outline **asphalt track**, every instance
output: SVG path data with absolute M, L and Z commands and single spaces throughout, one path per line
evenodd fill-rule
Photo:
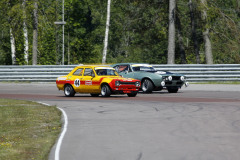
M 135 97 L 131 98 L 123 95 L 112 96 L 108 98 L 98 97 L 92 97 L 88 94 L 78 94 L 74 97 L 70 98 L 64 97 L 63 92 L 57 90 L 54 83 L 0 83 L 0 98 L 9 98 L 29 100 L 55 105 L 64 110 L 68 118 L 68 125 L 66 134 L 63 139 L 59 156 L 61 160 L 240 160 L 240 85 L 206 85 L 192 84 L 188 88 L 184 88 L 175 94 L 170 94 L 165 91 L 155 92 L 152 94 L 146 94 L 140 93 Z M 49 159 L 54 160 L 55 146 L 51 152 Z

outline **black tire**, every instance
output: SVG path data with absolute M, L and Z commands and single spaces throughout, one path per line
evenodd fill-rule
M 70 84 L 66 84 L 68 85 L 65 85 L 64 89 L 64 93 L 66 97 L 73 97 L 75 94 L 76 93 L 72 86 Z
M 178 92 L 178 88 L 176 87 L 168 87 L 167 89 L 169 93 L 177 93 Z
M 154 86 L 152 82 L 150 82 L 152 81 L 148 79 L 144 79 L 142 82 L 142 91 L 145 93 L 151 93 L 153 90 Z
M 109 97 L 111 95 L 111 91 L 108 85 L 104 84 L 103 86 L 102 84 L 101 91 L 101 95 L 104 97 Z
M 98 97 L 100 95 L 98 94 L 89 94 L 93 97 Z
M 136 91 L 134 91 L 130 93 L 127 93 L 128 97 L 136 97 L 136 96 L 138 92 Z

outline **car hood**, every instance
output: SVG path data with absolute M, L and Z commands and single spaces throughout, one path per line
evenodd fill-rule
M 155 74 L 163 76 L 184 76 L 182 74 L 174 73 L 167 71 L 163 71 L 149 72 L 141 71 L 137 73 L 143 73 L 147 74 L 145 73 L 151 74 Z
M 108 77 L 104 76 L 102 77 L 104 78 L 113 79 L 121 81 L 136 81 L 136 79 L 130 78 L 119 77 L 113 76 L 106 76 Z
M 158 71 L 154 73 L 157 74 L 164 76 L 184 76 L 182 74 L 169 72 L 170 71 Z

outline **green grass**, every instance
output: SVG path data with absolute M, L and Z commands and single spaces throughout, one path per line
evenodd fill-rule
M 54 106 L 45 106 L 41 104 L 36 103 L 27 101 L 6 99 L 0 99 L 0 159 L 3 160 L 47 160 L 51 148 L 54 144 L 61 130 L 61 112 Z

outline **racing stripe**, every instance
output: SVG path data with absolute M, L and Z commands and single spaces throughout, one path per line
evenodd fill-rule
M 76 80 L 56 80 L 56 83 L 59 84 L 64 84 L 69 83 L 70 84 L 74 84 L 74 81 Z M 105 78 L 107 77 L 102 77 L 102 79 L 101 77 L 99 81 L 95 81 L 97 80 L 93 81 L 92 80 L 92 85 L 100 85 L 104 78 Z M 80 80 L 80 85 L 85 85 L 86 81 L 88 82 L 91 80 Z

